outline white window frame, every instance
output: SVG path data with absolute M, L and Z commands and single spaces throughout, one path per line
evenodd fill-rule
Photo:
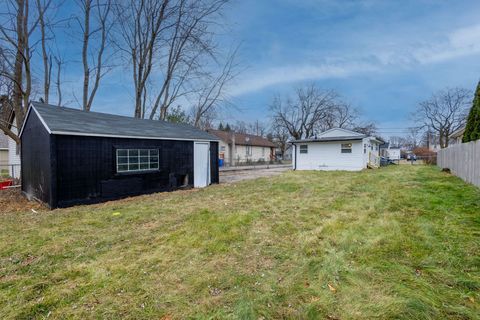
M 246 145 L 246 156 L 252 156 L 252 146 L 248 145 Z
M 353 147 L 352 143 L 342 143 L 341 146 L 341 153 L 352 153 L 352 149 Z
M 120 148 L 116 150 L 116 172 L 119 173 L 133 172 L 152 171 L 159 170 L 159 149 L 146 149 Z M 119 163 L 119 158 L 124 158 L 128 159 L 126 163 Z M 127 151 L 127 156 L 119 156 L 120 151 Z M 148 156 L 140 156 L 141 151 L 148 151 Z M 141 162 L 141 157 L 147 157 L 149 162 Z M 131 169 L 129 165 L 137 165 L 137 169 Z M 136 162 L 130 162 L 132 157 L 132 159 L 137 157 L 138 161 Z M 120 169 L 120 166 L 125 166 L 126 164 L 127 169 Z M 151 161 L 152 157 L 155 158 L 156 156 L 156 166 L 155 161 Z M 147 164 L 149 165 L 145 168 L 141 168 L 141 166 Z M 136 156 L 132 155 L 131 157 L 131 153 L 136 153 L 138 154 Z M 154 150 L 157 154 L 152 154 Z
M 304 145 L 300 145 L 299 148 L 299 153 L 302 154 L 308 154 L 308 144 L 302 144 Z

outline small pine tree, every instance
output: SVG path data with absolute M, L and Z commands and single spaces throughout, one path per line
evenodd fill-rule
M 224 129 L 223 123 L 221 121 L 218 127 L 218 131 L 219 130 L 223 131 Z
M 224 131 L 230 132 L 231 130 L 231 128 L 229 124 L 227 123 L 225 127 Z
M 463 137 L 462 142 L 466 142 L 473 141 L 480 139 L 480 80 L 476 89 L 472 107 L 469 113 L 465 130 Z

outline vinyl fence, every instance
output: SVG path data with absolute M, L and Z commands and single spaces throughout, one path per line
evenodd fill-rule
M 464 180 L 477 186 L 480 186 L 480 140 L 465 143 L 453 145 L 445 149 L 438 151 L 437 156 L 437 160 L 439 168 L 446 168 L 450 169 L 452 173 L 460 177 Z

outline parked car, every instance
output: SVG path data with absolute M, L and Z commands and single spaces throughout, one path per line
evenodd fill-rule
M 391 164 L 395 165 L 398 163 L 394 160 L 390 159 L 387 157 L 380 157 L 380 166 L 384 166 L 391 165 Z

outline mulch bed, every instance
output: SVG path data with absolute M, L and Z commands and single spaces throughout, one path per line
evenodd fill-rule
M 6 189 L 0 190 L 0 214 L 3 213 L 22 212 L 34 210 L 37 211 L 44 210 L 47 208 L 40 203 L 36 201 L 29 201 L 21 192 L 20 188 L 10 188 Z

